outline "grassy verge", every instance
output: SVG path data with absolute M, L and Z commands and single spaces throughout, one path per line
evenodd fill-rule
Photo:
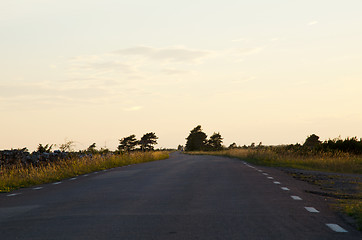
M 343 212 L 352 217 L 355 219 L 356 219 L 357 225 L 358 230 L 362 231 L 362 203 L 361 199 L 358 199 L 354 200 L 339 200 L 337 204 L 335 205 L 338 210 Z
M 362 156 L 359 156 L 346 153 L 339 153 L 335 154 L 327 153 L 322 153 L 316 154 L 314 153 L 302 155 L 292 152 L 286 151 L 278 152 L 271 149 L 232 149 L 228 150 L 213 152 L 187 152 L 190 154 L 202 154 L 235 157 L 254 164 L 259 165 L 275 167 L 293 168 L 298 169 L 326 172 L 330 173 L 322 178 L 320 174 L 298 174 L 298 176 L 292 175 L 296 178 L 321 187 L 321 192 L 316 193 L 330 198 L 334 203 L 332 207 L 338 211 L 353 217 L 356 221 L 357 228 L 362 232 L 362 184 L 359 177 L 355 178 L 350 176 L 344 176 L 343 173 L 362 174 Z
M 28 167 L 20 166 L 15 166 L 7 168 L 0 168 L 0 192 L 8 192 L 20 188 L 57 181 L 68 178 L 96 171 L 117 167 L 133 164 L 165 159 L 169 157 L 169 152 L 147 152 L 145 153 L 134 153 L 122 155 L 110 155 L 106 156 L 96 155 L 92 157 L 74 158 L 51 163 L 41 166 L 26 166 Z
M 203 154 L 227 156 L 239 158 L 258 165 L 278 167 L 286 167 L 310 170 L 314 170 L 343 173 L 353 173 L 362 174 L 362 156 L 359 156 L 346 153 L 342 153 L 334 154 L 326 153 L 303 155 L 299 155 L 293 152 L 286 151 L 280 152 L 276 152 L 270 149 L 230 149 L 232 150 L 227 150 L 212 152 L 188 152 L 191 154 Z

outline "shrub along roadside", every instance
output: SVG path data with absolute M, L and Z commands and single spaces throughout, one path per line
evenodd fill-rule
M 14 166 L 6 168 L 5 167 L 0 169 L 0 192 L 7 192 L 24 187 L 29 187 L 35 185 L 53 182 L 96 171 L 133 164 L 166 159 L 169 157 L 169 152 L 150 151 L 152 152 L 136 152 L 128 154 L 118 155 L 108 155 L 104 156 L 100 155 L 89 156 L 81 158 L 77 157 L 74 157 L 67 160 L 62 160 L 39 166 Z

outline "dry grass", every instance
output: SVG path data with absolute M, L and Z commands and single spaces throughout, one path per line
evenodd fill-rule
M 311 170 L 317 170 L 344 173 L 355 173 L 362 174 L 362 156 L 345 153 L 324 153 L 301 155 L 291 151 L 277 152 L 271 149 L 229 149 L 231 150 L 226 150 L 214 152 L 194 152 L 191 154 L 205 154 L 226 156 L 239 158 L 260 165 L 283 167 L 287 167 Z
M 362 231 L 362 203 L 361 199 L 356 199 L 358 200 L 340 200 L 336 205 L 337 208 L 350 216 L 356 219 L 357 225 L 358 230 Z
M 87 173 L 127 165 L 165 159 L 169 157 L 169 152 L 149 152 L 143 153 L 137 152 L 135 153 L 120 155 L 110 155 L 106 156 L 96 155 L 92 157 L 74 158 L 51 163 L 41 166 L 26 166 L 28 167 L 20 166 L 15 166 L 8 168 L 0 168 L 0 192 L 8 192 L 20 188 L 57 181 Z

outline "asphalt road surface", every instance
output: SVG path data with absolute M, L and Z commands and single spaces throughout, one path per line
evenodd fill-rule
M 170 159 L 136 165 L 85 175 L 55 183 L 38 186 L 0 194 L 0 240 L 21 239 L 149 239 L 281 239 L 305 240 L 314 239 L 323 240 L 362 239 L 362 234 L 331 212 L 322 198 L 304 192 L 305 183 L 295 180 L 276 169 L 252 166 L 236 159 L 211 156 L 192 156 L 174 152 Z

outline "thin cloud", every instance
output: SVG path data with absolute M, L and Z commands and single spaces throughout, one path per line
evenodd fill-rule
M 232 83 L 238 84 L 241 83 L 246 83 L 252 81 L 256 79 L 256 77 L 252 76 L 250 77 L 244 78 L 238 79 L 240 80 L 234 80 L 230 82 Z
M 320 23 L 317 21 L 312 21 L 308 23 L 308 26 L 310 26 Z
M 190 73 L 190 71 L 175 69 L 163 69 L 161 72 L 167 75 L 181 75 L 185 74 Z
M 281 39 L 277 38 L 273 38 L 269 40 L 272 42 L 279 41 Z
M 132 107 L 122 109 L 125 111 L 138 111 L 142 109 L 144 107 L 140 106 L 134 106 Z
M 95 70 L 109 70 L 120 71 L 128 73 L 132 73 L 132 67 L 126 64 L 116 61 L 111 61 L 109 62 L 100 62 L 88 63 L 80 66 L 81 68 Z
M 96 104 L 102 102 L 104 96 L 108 96 L 110 92 L 106 89 L 102 89 L 97 87 L 84 87 L 80 88 L 74 87 L 58 82 L 36 82 L 31 84 L 24 82 L 20 83 L 5 83 L 0 85 L 0 94 L 2 97 L 0 105 L 3 108 L 18 108 L 16 109 L 29 108 L 43 106 L 55 107 L 68 105 L 85 104 Z
M 104 71 L 105 70 L 119 71 L 127 73 L 131 73 L 134 72 L 134 68 L 129 64 L 125 63 L 113 58 L 108 55 L 104 54 L 98 56 L 92 55 L 78 56 L 74 58 L 70 59 L 70 63 L 71 69 L 74 69 L 75 71 L 83 69 L 84 70 L 96 70 L 94 71 L 100 70 Z
M 238 38 L 240 39 L 236 39 L 230 40 L 233 42 L 240 42 L 248 40 L 244 38 Z
M 251 39 L 249 38 L 239 38 L 231 40 L 233 42 L 242 42 L 247 43 L 251 42 Z
M 176 47 L 158 48 L 143 46 L 137 46 L 139 47 L 128 48 L 115 51 L 114 53 L 124 56 L 126 55 L 131 56 L 138 56 L 146 58 L 153 60 L 166 62 L 189 63 L 193 63 L 211 55 L 211 51 L 200 50 L 194 49 L 190 49 L 183 47 Z
M 230 55 L 241 56 L 245 56 L 257 54 L 261 52 L 264 48 L 262 47 L 256 47 L 254 48 L 240 48 L 228 50 L 226 53 L 227 55 L 232 54 Z

